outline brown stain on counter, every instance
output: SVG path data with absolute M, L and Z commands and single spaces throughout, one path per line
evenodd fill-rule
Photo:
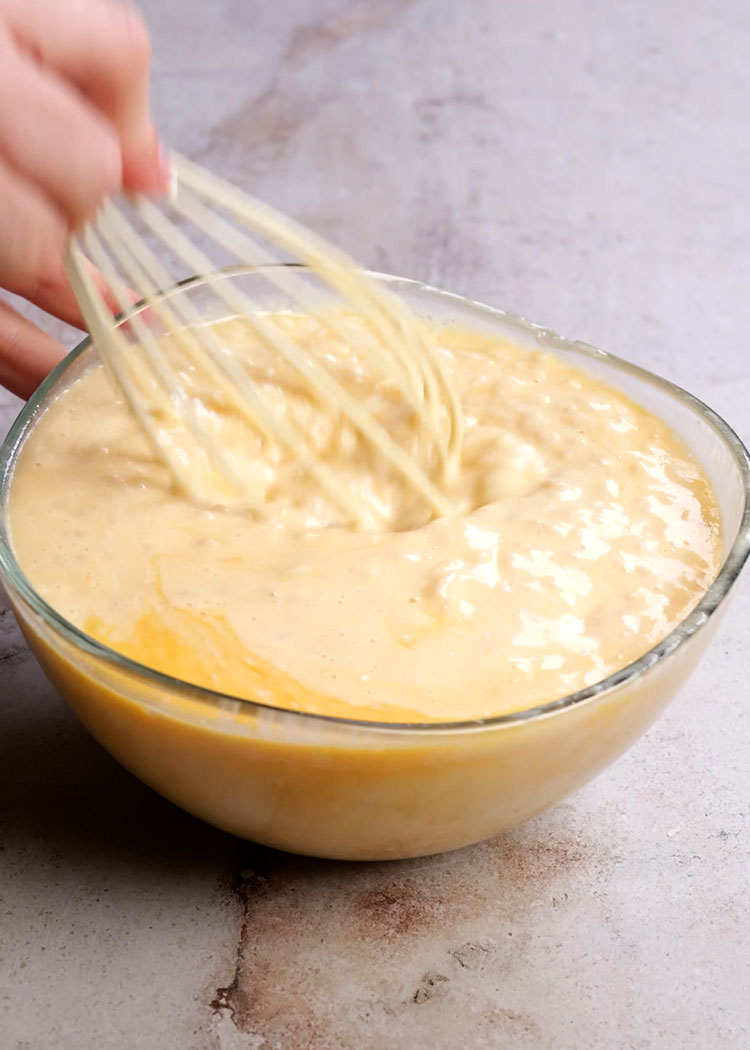
M 391 1046 L 400 1047 L 398 1025 L 406 1025 L 416 1048 L 421 1024 L 427 1033 L 445 1013 L 445 1040 L 440 1050 L 465 1050 L 452 1028 L 467 997 L 484 995 L 486 1000 L 470 1010 L 478 1029 L 502 1040 L 523 1036 L 534 1047 L 543 1036 L 538 1022 L 512 1002 L 503 1001 L 503 978 L 530 947 L 517 919 L 528 909 L 562 899 L 571 873 L 582 866 L 603 867 L 614 861 L 605 849 L 544 822 L 455 853 L 413 861 L 366 864 L 319 861 L 241 844 L 241 872 L 227 888 L 240 908 L 236 962 L 231 981 L 211 994 L 210 1007 L 216 1017 L 229 1016 L 236 1031 L 252 1037 L 259 1050 L 380 1050 L 387 1030 Z M 491 998 L 478 991 L 477 973 L 491 974 L 499 992 Z
M 285 54 L 285 63 L 292 65 L 305 61 L 311 57 L 336 45 L 343 40 L 380 23 L 397 14 L 413 4 L 416 0 L 380 0 L 376 2 L 369 0 L 359 0 L 359 2 L 349 5 L 345 13 L 338 14 L 330 18 L 312 22 L 297 29 L 294 34 Z
M 425 893 L 414 877 L 401 880 L 386 881 L 364 890 L 357 890 L 352 893 L 349 903 L 352 923 L 363 940 L 389 941 L 395 937 L 416 935 L 433 926 L 444 913 L 443 895 Z

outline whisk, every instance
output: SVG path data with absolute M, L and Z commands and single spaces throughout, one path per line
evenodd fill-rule
M 462 409 L 436 348 L 427 339 L 422 322 L 398 296 L 357 267 L 345 254 L 286 216 L 183 157 L 172 154 L 173 191 L 166 201 L 105 202 L 92 223 L 70 240 L 66 250 L 65 265 L 92 339 L 119 391 L 175 483 L 191 497 L 200 500 L 189 456 L 175 449 L 159 421 L 167 410 L 240 501 L 260 513 L 257 497 L 206 423 L 199 396 L 186 386 L 185 373 L 164 350 L 164 336 L 176 340 L 186 363 L 265 441 L 271 442 L 318 486 L 352 524 L 362 523 L 361 511 L 340 479 L 317 454 L 300 424 L 274 412 L 242 362 L 225 351 L 212 325 L 188 295 L 168 295 L 180 281 L 175 266 L 185 268 L 209 287 L 226 316 L 243 318 L 265 349 L 291 371 L 315 403 L 348 425 L 373 456 L 396 472 L 434 517 L 452 512 L 444 489 L 459 461 L 463 431 Z M 217 264 L 217 250 L 236 267 L 253 268 L 292 303 L 293 310 L 313 317 L 341 342 L 352 339 L 344 312 L 329 309 L 331 295 L 359 320 L 369 338 L 356 352 L 365 354 L 367 367 L 396 393 L 415 421 L 423 454 L 417 457 L 336 376 L 325 360 L 303 348 L 271 318 L 269 310 Z M 86 256 L 97 266 L 122 313 L 115 320 L 87 266 Z M 148 318 L 157 318 L 162 330 L 158 336 Z M 137 355 L 127 333 L 137 341 Z M 289 254 L 299 265 L 288 265 Z

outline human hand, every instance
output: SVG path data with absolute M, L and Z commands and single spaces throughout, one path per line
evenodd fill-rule
M 169 173 L 149 111 L 150 40 L 141 16 L 132 8 L 114 0 L 0 0 L 0 287 L 19 295 L 51 314 L 80 328 L 84 324 L 62 266 L 62 251 L 68 234 L 91 216 L 103 199 L 123 188 L 132 192 L 157 193 L 167 188 Z M 65 353 L 61 345 L 0 299 L 0 384 L 26 398 Z

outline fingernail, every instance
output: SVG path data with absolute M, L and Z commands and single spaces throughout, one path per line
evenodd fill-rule
M 157 160 L 156 165 L 158 186 L 161 191 L 171 198 L 174 194 L 176 190 L 175 179 L 175 174 L 172 168 L 170 151 L 159 139 L 157 145 Z
M 132 194 L 144 194 L 148 196 L 158 197 L 171 194 L 173 178 L 170 152 L 155 135 L 153 143 L 140 157 L 130 160 L 125 169 L 124 183 L 126 191 Z
M 160 148 L 160 172 L 165 174 L 166 190 L 166 194 L 169 201 L 173 202 L 177 196 L 178 188 L 177 172 L 173 167 L 171 161 L 171 153 L 162 146 Z
M 157 144 L 157 161 L 159 176 L 166 187 L 170 184 L 173 176 L 170 152 L 160 139 Z
M 154 143 L 153 159 L 150 166 L 150 172 L 142 191 L 151 196 L 171 196 L 172 190 L 173 175 L 170 152 L 164 144 L 157 138 Z

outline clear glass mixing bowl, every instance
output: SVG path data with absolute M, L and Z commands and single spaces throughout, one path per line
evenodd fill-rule
M 704 652 L 750 549 L 750 458 L 736 435 L 713 411 L 680 388 L 622 360 L 496 310 L 411 281 L 378 274 L 419 313 L 432 319 L 488 330 L 533 348 L 544 347 L 621 391 L 668 422 L 697 456 L 715 489 L 722 516 L 726 554 L 714 583 L 694 610 L 662 642 L 633 663 L 587 689 L 537 707 L 486 720 L 443 724 L 380 724 L 293 712 L 201 689 L 138 664 L 93 640 L 59 615 L 32 587 L 13 556 L 7 525 L 14 469 L 26 436 L 52 399 L 90 366 L 95 356 L 87 340 L 80 344 L 52 374 L 23 409 L 0 450 L 0 573 L 22 630 L 48 677 L 96 738 L 128 769 L 167 798 L 219 828 L 281 849 L 330 858 L 363 859 L 405 858 L 449 850 L 498 834 L 549 807 L 588 781 L 630 746 L 657 717 Z M 253 270 L 234 271 L 232 276 L 270 307 L 283 306 Z M 200 308 L 208 302 L 204 282 L 196 278 L 164 294 L 190 297 Z

